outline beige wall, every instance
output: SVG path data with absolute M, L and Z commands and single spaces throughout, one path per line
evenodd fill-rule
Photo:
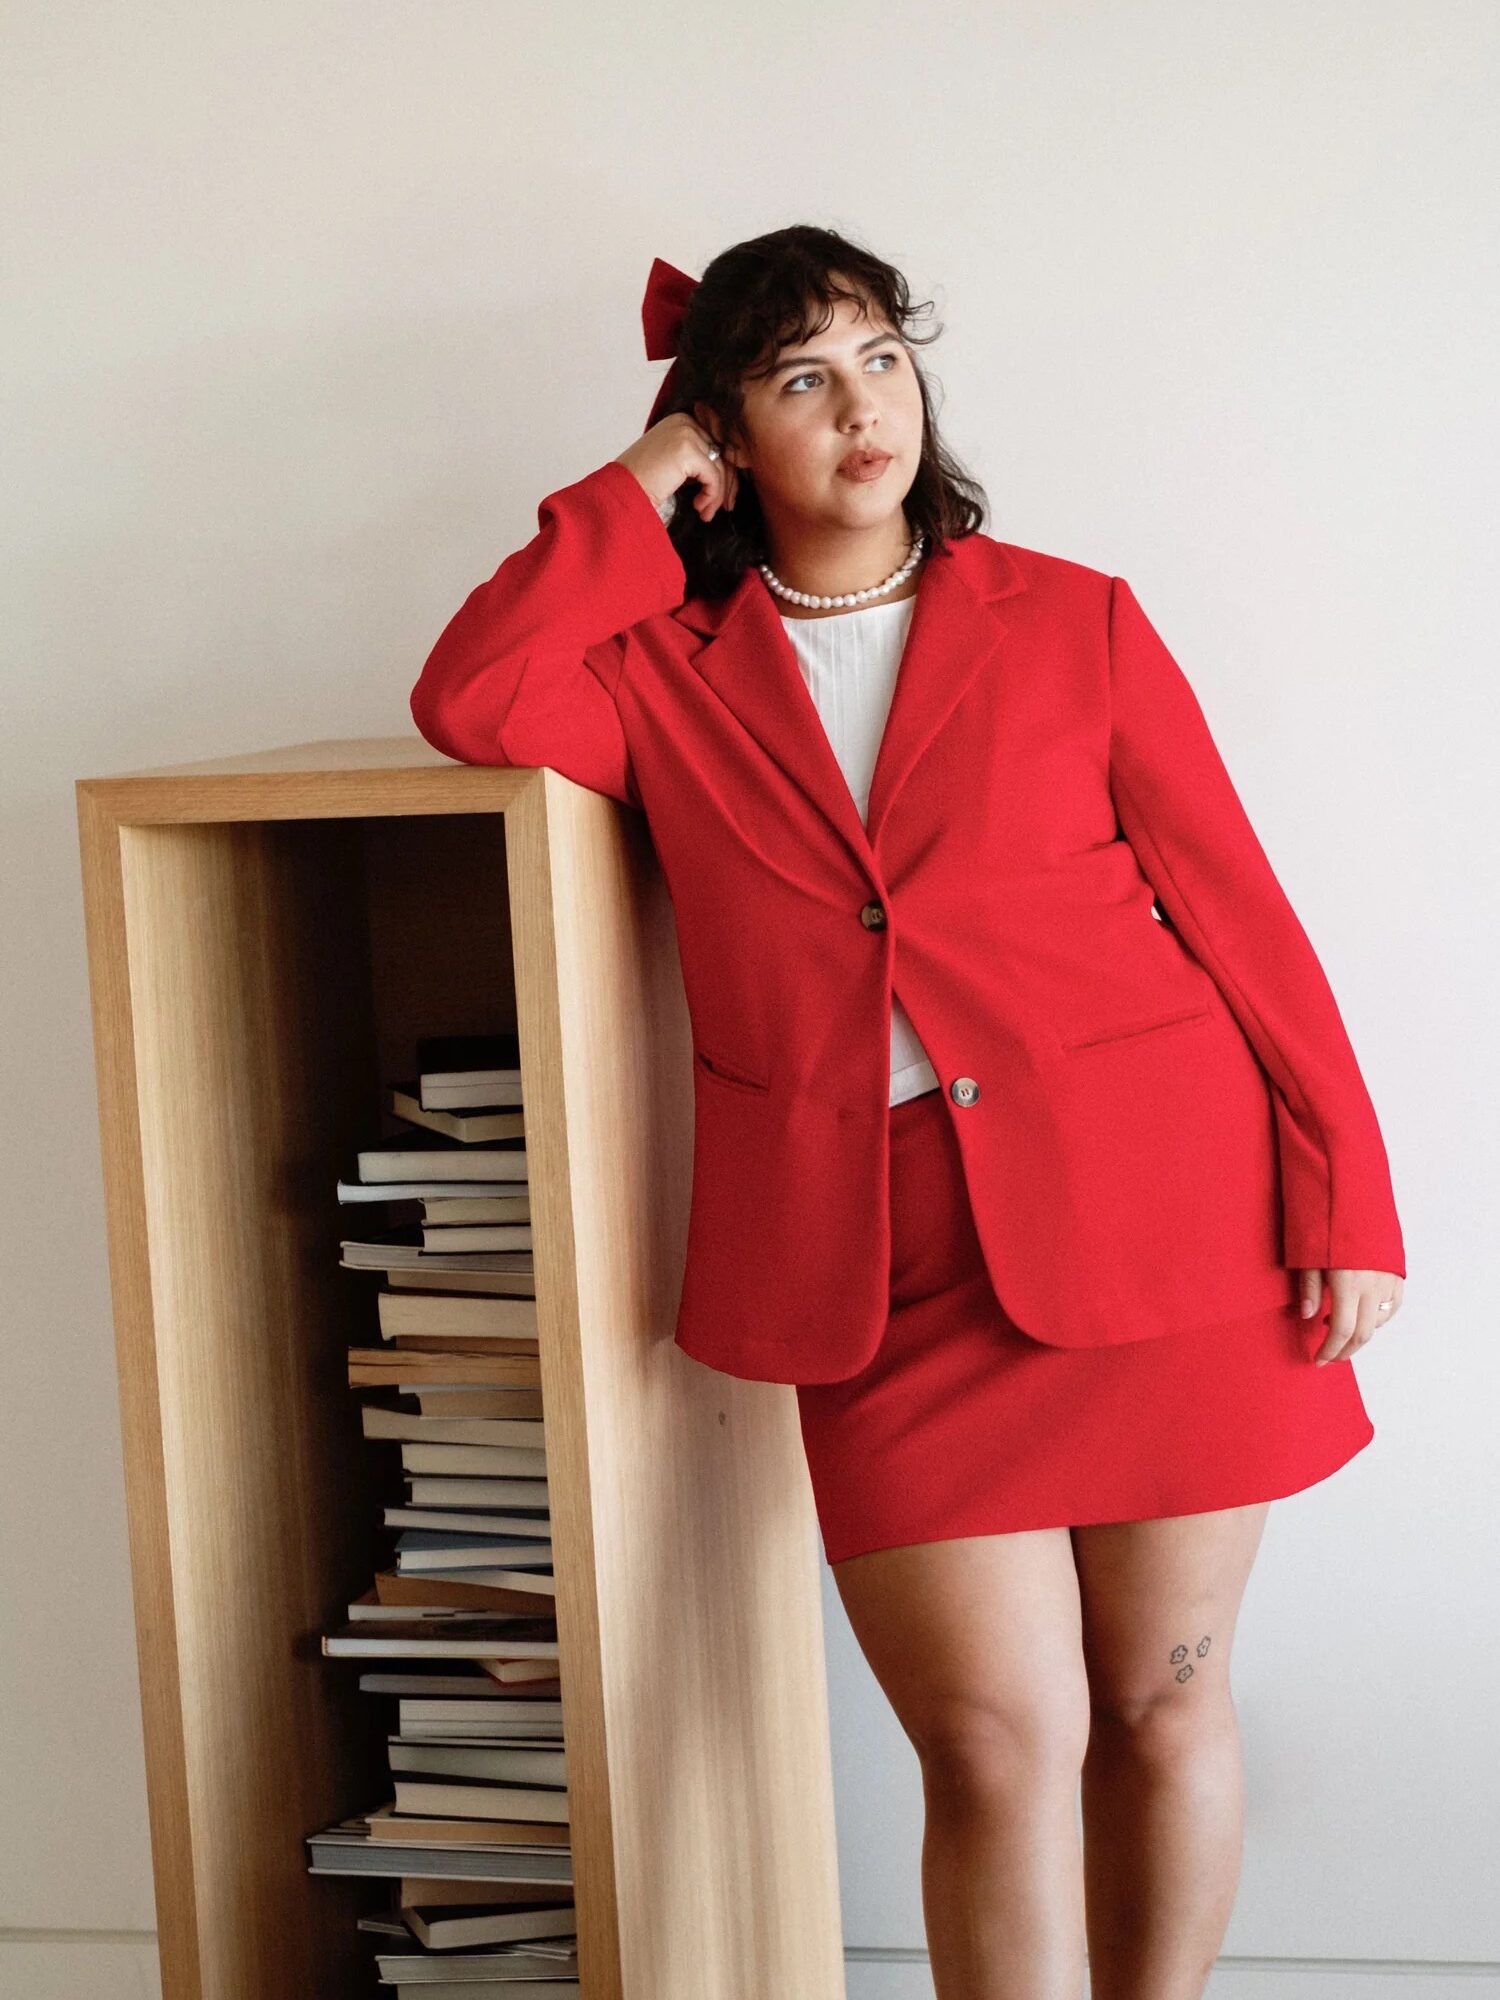
M 949 325 L 934 354 L 951 442 L 989 486 L 994 534 L 1127 575 L 1196 684 L 1252 816 L 1342 1000 L 1393 1154 L 1413 1273 L 1404 1314 L 1357 1364 L 1378 1440 L 1334 1481 L 1276 1506 L 1242 1619 L 1235 1679 L 1252 1771 L 1247 1864 L 1222 1993 L 1306 1991 L 1296 1960 L 1355 1959 L 1386 1975 L 1359 1992 L 1435 1992 L 1443 1961 L 1500 1962 L 1494 1873 L 1497 1760 L 1494 1426 L 1498 1361 L 1483 1224 L 1495 1213 L 1493 1004 L 1495 405 L 1497 11 L 1482 0 L 1257 0 L 1237 9 L 1171 0 L 957 7 L 456 4 L 12 5 L 2 31 L 5 314 L 4 920 L 5 1275 L 0 1672 L 0 1996 L 146 1994 L 152 1921 L 72 796 L 74 777 L 315 737 L 407 731 L 406 690 L 449 612 L 534 525 L 536 498 L 618 452 L 641 428 L 660 370 L 643 359 L 638 300 L 654 253 L 694 272 L 727 241 L 801 218 L 847 227 L 902 263 Z M 855 1649 L 829 1583 L 829 1620 L 853 2000 L 923 1996 L 916 1768 Z

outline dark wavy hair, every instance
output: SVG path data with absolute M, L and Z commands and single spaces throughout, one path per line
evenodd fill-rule
M 704 404 L 715 416 L 720 437 L 749 449 L 742 418 L 742 382 L 767 374 L 779 350 L 827 329 L 834 300 L 848 300 L 880 313 L 911 347 L 929 345 L 942 327 L 922 336 L 910 330 L 932 303 L 913 304 L 906 279 L 894 266 L 837 231 L 799 223 L 737 243 L 712 259 L 690 297 L 679 328 L 674 391 L 657 419 Z M 749 473 L 740 470 L 736 505 L 705 524 L 691 503 L 698 483 L 684 482 L 669 533 L 686 571 L 686 596 L 724 597 L 735 587 L 747 567 L 770 559 L 764 516 Z M 927 378 L 912 356 L 925 412 L 919 470 L 902 504 L 911 529 L 927 531 L 929 555 L 942 555 L 944 543 L 979 530 L 988 508 L 984 491 L 953 458 L 939 436 Z

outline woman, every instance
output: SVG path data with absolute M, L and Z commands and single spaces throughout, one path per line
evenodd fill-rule
M 1087 1941 L 1094 1999 L 1200 1994 L 1227 1924 L 1240 1868 L 1241 1776 L 1228 1668 L 1236 1615 L 1270 1500 L 1326 1478 L 1374 1436 L 1348 1360 L 1401 1304 L 1404 1258 L 1380 1133 L 1324 976 L 1241 810 L 1191 692 L 1121 578 L 984 535 L 981 495 L 939 443 L 901 274 L 841 234 L 796 226 L 732 247 L 695 282 L 657 260 L 644 305 L 648 353 L 676 355 L 639 441 L 540 507 L 538 535 L 473 592 L 436 644 L 411 699 L 421 733 L 465 761 L 548 766 L 646 812 L 674 904 L 696 1054 L 694 1185 L 678 1343 L 726 1372 L 794 1383 L 824 1546 L 856 1636 L 920 1759 L 926 1803 L 923 1902 L 938 2000 L 1078 1995 Z M 1086 1838 L 1074 1837 L 1080 1771 Z

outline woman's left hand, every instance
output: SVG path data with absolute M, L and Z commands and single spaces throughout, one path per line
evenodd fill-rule
M 1319 1367 L 1334 1359 L 1348 1359 L 1369 1340 L 1373 1333 L 1392 1319 L 1401 1306 L 1405 1283 L 1399 1275 L 1382 1271 L 1341 1269 L 1307 1269 L 1300 1272 L 1301 1314 L 1308 1319 L 1316 1314 L 1321 1304 L 1325 1279 L 1329 1290 L 1329 1333 L 1314 1360 Z

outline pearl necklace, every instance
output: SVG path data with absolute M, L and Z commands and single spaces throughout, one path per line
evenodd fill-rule
M 924 531 L 918 533 L 903 564 L 881 583 L 857 592 L 827 596 L 812 595 L 792 589 L 777 576 L 768 564 L 762 563 L 758 567 L 769 588 L 783 599 L 811 608 L 828 608 L 860 605 L 874 600 L 899 587 L 913 571 L 922 555 L 927 537 Z

